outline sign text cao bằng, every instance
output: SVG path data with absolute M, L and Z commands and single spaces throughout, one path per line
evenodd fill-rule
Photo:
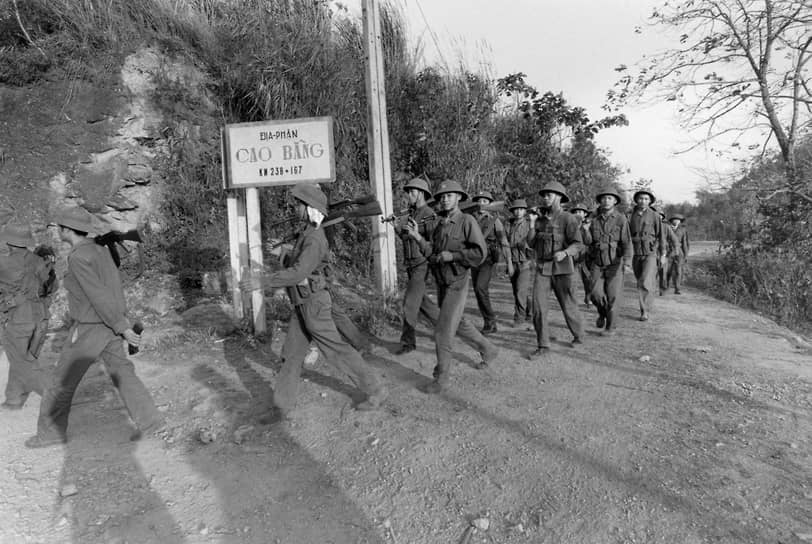
M 331 116 L 288 120 L 266 121 L 225 125 L 223 132 L 223 163 L 225 188 L 236 188 L 295 184 L 299 182 L 335 182 L 335 166 L 333 136 L 333 122 Z

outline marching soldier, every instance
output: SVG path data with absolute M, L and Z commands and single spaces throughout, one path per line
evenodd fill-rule
M 296 241 L 287 259 L 288 267 L 260 277 L 250 277 L 243 280 L 240 286 L 245 290 L 286 287 L 294 310 L 288 328 L 281 355 L 283 361 L 274 392 L 275 410 L 263 419 L 269 422 L 287 418 L 295 407 L 301 372 L 310 341 L 314 342 L 329 364 L 348 375 L 353 384 L 366 393 L 368 398 L 356 406 L 357 411 L 377 410 L 388 395 L 376 374 L 367 364 L 358 352 L 344 340 L 338 331 L 332 317 L 332 298 L 328 289 L 325 271 L 329 264 L 329 245 L 321 224 L 327 213 L 328 199 L 317 184 L 300 183 L 292 187 L 290 193 L 296 200 L 297 216 L 308 224 Z
M 542 356 L 550 348 L 550 340 L 548 316 L 550 292 L 554 293 L 564 315 L 568 327 L 573 336 L 572 345 L 582 344 L 583 328 L 580 312 L 574 298 L 573 279 L 575 272 L 574 260 L 584 249 L 578 221 L 575 216 L 562 210 L 561 204 L 570 201 L 563 186 L 557 182 L 549 182 L 539 192 L 541 199 L 541 215 L 530 213 L 530 224 L 527 243 L 534 250 L 536 257 L 536 269 L 533 296 L 534 307 L 533 314 L 534 326 L 537 338 L 537 348 L 530 357 Z
M 409 214 L 405 221 L 412 229 L 407 229 L 400 223 L 395 223 L 395 230 L 403 243 L 403 251 L 408 280 L 403 297 L 403 325 L 398 354 L 408 353 L 416 349 L 415 326 L 421 312 L 434 326 L 440 309 L 426 294 L 426 282 L 428 275 L 428 259 L 422 252 L 420 245 L 409 233 L 416 232 L 423 238 L 429 238 L 436 222 L 436 215 L 433 209 L 426 203 L 431 194 L 427 181 L 416 177 L 403 186 L 409 202 Z
M 580 203 L 569 209 L 580 221 L 580 228 L 584 249 L 581 253 L 575 260 L 576 267 L 578 271 L 584 291 L 584 305 L 588 308 L 590 304 L 590 264 L 588 259 L 589 249 L 591 245 L 591 240 L 590 227 L 591 221 L 589 209 L 586 204 Z
M 163 419 L 150 394 L 135 373 L 134 365 L 125 355 L 122 339 L 137 348 L 142 338 L 134 331 L 126 313 L 126 305 L 119 272 L 108 250 L 86 235 L 94 231 L 93 216 L 83 208 L 75 207 L 60 211 L 55 219 L 61 239 L 71 245 L 64 285 L 68 293 L 69 312 L 73 322 L 48 387 L 43 394 L 37 426 L 37 434 L 26 440 L 25 445 L 30 448 L 41 448 L 66 442 L 70 411 L 74 393 L 91 364 L 100 357 L 130 416 L 139 429 L 131 438 L 139 439 L 143 433 L 153 433 L 162 430 Z
M 591 270 L 590 297 L 599 314 L 595 325 L 600 329 L 605 328 L 603 335 L 611 335 L 615 332 L 616 320 L 616 307 L 623 287 L 623 273 L 631 261 L 632 251 L 628 222 L 625 216 L 615 209 L 620 200 L 620 196 L 614 188 L 608 187 L 599 191 L 596 196 L 599 206 L 590 228 L 592 243 L 590 254 Z
M 525 199 L 516 199 L 510 205 L 509 209 L 513 215 L 506 224 L 506 237 L 508 241 L 510 255 L 507 270 L 511 283 L 514 300 L 514 310 L 513 321 L 514 327 L 518 327 L 522 321 L 532 321 L 532 300 L 530 290 L 530 284 L 532 277 L 531 265 L 532 261 L 527 239 L 530 228 L 529 218 L 527 214 L 527 203 Z
M 472 324 L 463 317 L 469 282 L 468 269 L 481 264 L 485 258 L 487 247 L 477 222 L 473 216 L 463 213 L 459 208 L 459 203 L 469 197 L 457 181 L 447 180 L 440 183 L 433 197 L 440 205 L 440 218 L 429 240 L 423 237 L 414 224 L 407 225 L 408 232 L 420 245 L 424 255 L 428 256 L 437 285 L 440 310 L 435 331 L 437 363 L 433 373 L 434 380 L 425 389 L 425 393 L 438 394 L 449 384 L 451 364 L 453 360 L 453 338 L 458 329 L 467 337 L 472 338 L 479 347 L 484 360 L 480 366 L 485 367 L 498 356 L 498 348 L 481 335 Z
M 8 254 L 0 260 L 0 309 L 2 325 L 2 341 L 9 363 L 9 371 L 4 401 L 0 406 L 7 410 L 17 410 L 22 408 L 30 393 L 35 392 L 41 395 L 47 385 L 48 371 L 41 367 L 38 358 L 47 330 L 50 297 L 57 287 L 56 277 L 53 268 L 53 257 L 43 251 L 44 258 L 29 250 L 35 243 L 28 226 L 10 223 L 5 226 L 0 236 L 8 247 Z
M 485 259 L 482 264 L 471 268 L 471 275 L 478 307 L 484 322 L 481 332 L 486 335 L 497 331 L 495 314 L 490 301 L 489 287 L 495 266 L 499 260 L 500 254 L 504 254 L 508 266 L 512 268 L 510 252 L 508 250 L 508 243 L 503 225 L 497 215 L 485 209 L 480 209 L 473 214 L 479 225 L 486 242 L 487 250 Z M 481 191 L 473 198 L 473 202 L 483 207 L 493 202 L 493 197 L 490 191 Z
M 645 188 L 634 192 L 633 199 L 636 205 L 629 216 L 629 228 L 633 249 L 632 267 L 636 279 L 640 314 L 639 321 L 648 321 L 652 302 L 650 297 L 656 288 L 656 279 L 658 264 L 666 260 L 666 252 L 664 232 L 659 214 L 650 207 L 656 199 L 653 193 Z
M 690 246 L 687 231 L 683 224 L 684 216 L 678 213 L 673 213 L 669 219 L 670 223 L 670 228 L 673 234 L 672 246 L 669 246 L 668 254 L 669 258 L 668 284 L 674 283 L 674 293 L 678 295 L 681 294 L 680 289 L 684 273 L 684 268 L 687 263 L 687 258 Z
M 669 262 L 670 248 L 675 247 L 677 243 L 674 233 L 666 219 L 666 215 L 662 208 L 651 206 L 657 212 L 660 217 L 661 225 L 661 229 L 663 233 L 665 253 L 665 257 L 658 262 L 658 266 L 657 277 L 659 289 L 659 295 L 662 296 L 666 290 L 668 285 Z

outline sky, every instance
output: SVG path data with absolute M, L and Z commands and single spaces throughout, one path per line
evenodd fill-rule
M 526 82 L 543 92 L 561 92 L 570 105 L 584 107 L 593 121 L 608 114 L 601 109 L 607 92 L 620 75 L 613 69 L 621 64 L 632 66 L 646 54 L 652 54 L 669 46 L 671 37 L 646 28 L 646 19 L 660 0 L 389 0 L 404 11 L 410 36 L 422 49 L 426 64 L 456 64 L 461 57 L 469 67 L 487 64 L 494 79 L 515 72 L 526 73 Z M 629 126 L 606 129 L 599 133 L 596 143 L 607 151 L 612 162 L 628 170 L 621 181 L 628 186 L 639 178 L 653 179 L 652 188 L 660 200 L 671 202 L 693 201 L 696 189 L 707 187 L 707 181 L 734 172 L 732 162 L 721 162 L 703 149 L 681 154 L 676 154 L 694 141 L 679 125 L 672 103 L 633 106 L 623 110 L 630 122 Z M 350 10 L 360 12 L 361 0 L 344 1 Z M 637 26 L 643 27 L 643 33 L 634 33 Z

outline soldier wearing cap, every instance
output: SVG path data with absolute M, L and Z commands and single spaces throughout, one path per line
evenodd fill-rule
M 408 281 L 403 297 L 403 325 L 398 354 L 405 354 L 416 349 L 415 327 L 420 313 L 434 326 L 440 309 L 426 294 L 426 282 L 428 275 L 428 259 L 422 252 L 421 246 L 410 233 L 419 233 L 422 238 L 429 238 L 436 222 L 436 213 L 426 202 L 432 196 L 427 181 L 421 178 L 415 178 L 404 185 L 403 189 L 407 196 L 409 204 L 409 212 L 405 223 L 398 222 L 394 225 L 396 233 L 403 243 L 403 252 Z M 410 229 L 405 228 L 408 223 Z
M 325 277 L 325 271 L 329 264 L 329 245 L 321 224 L 327 214 L 328 200 L 317 184 L 299 183 L 289 192 L 296 200 L 298 217 L 307 223 L 307 227 L 301 232 L 288 256 L 288 267 L 261 277 L 255 276 L 244 279 L 240 286 L 246 291 L 264 288 L 287 288 L 288 295 L 294 308 L 281 354 L 282 366 L 278 376 L 274 393 L 275 409 L 262 419 L 269 422 L 287 418 L 295 407 L 301 372 L 310 341 L 314 342 L 329 364 L 348 375 L 353 384 L 368 395 L 367 399 L 357 405 L 356 410 L 376 410 L 387 396 L 387 391 L 376 374 L 367 364 L 359 353 L 341 337 L 332 318 L 332 300 Z
M 590 212 L 586 204 L 579 203 L 570 208 L 570 212 L 580 219 L 580 228 L 584 249 L 575 260 L 576 267 L 578 271 L 584 291 L 584 305 L 589 308 L 590 302 L 590 284 L 591 280 L 590 271 L 590 263 L 588 258 L 589 250 L 591 243 L 590 225 L 591 223 Z
M 487 248 L 486 257 L 482 264 L 471 269 L 472 281 L 479 311 L 483 317 L 483 327 L 481 331 L 484 334 L 489 334 L 497 331 L 496 318 L 490 300 L 489 287 L 495 266 L 498 262 L 501 253 L 512 269 L 511 259 L 504 227 L 498 216 L 485 208 L 494 201 L 491 191 L 481 191 L 472 199 L 480 208 L 473 214 L 480 226 Z
M 616 311 L 623 284 L 623 273 L 629 266 L 632 256 L 631 238 L 627 218 L 615 208 L 620 201 L 620 194 L 611 186 L 599 190 L 596 197 L 599 207 L 590 227 L 592 242 L 589 258 L 592 262 L 590 292 L 591 299 L 599 314 L 596 323 L 597 328 L 604 329 L 603 334 L 610 335 L 615 332 L 616 321 Z
M 424 390 L 432 395 L 440 392 L 449 384 L 451 364 L 453 360 L 453 339 L 457 331 L 474 341 L 483 357 L 480 367 L 485 367 L 498 356 L 498 349 L 483 336 L 463 316 L 468 290 L 468 269 L 481 264 L 486 257 L 487 247 L 478 224 L 472 215 L 462 213 L 458 203 L 467 199 L 468 195 L 457 181 L 447 180 L 440 183 L 433 196 L 440 206 L 440 218 L 430 238 L 424 238 L 413 225 L 406 226 L 411 236 L 420 244 L 423 254 L 427 256 L 438 288 L 438 299 L 440 310 L 435 331 L 437 363 L 433 373 L 434 379 Z
M 50 296 L 56 289 L 57 285 L 51 259 L 41 257 L 28 249 L 36 245 L 29 226 L 9 222 L 0 232 L 0 240 L 8 246 L 8 254 L 0 260 L 0 314 L 2 343 L 9 362 L 9 370 L 4 402 L 0 406 L 8 411 L 22 408 L 30 393 L 35 392 L 41 395 L 48 382 L 48 371 L 40 365 L 38 358 L 47 330 Z
M 674 246 L 676 242 L 674 233 L 666 219 L 666 215 L 662 208 L 656 206 L 652 206 L 653 210 L 659 214 L 664 243 L 664 258 L 658 261 L 657 277 L 657 281 L 659 288 L 659 295 L 662 296 L 667 288 L 669 264 L 669 257 L 668 259 L 669 248 Z
M 546 184 L 539 192 L 541 199 L 541 215 L 530 213 L 530 227 L 527 240 L 528 245 L 534 250 L 536 258 L 536 272 L 533 292 L 534 312 L 533 320 L 537 338 L 537 348 L 530 357 L 540 357 L 550 349 L 550 338 L 548 316 L 550 291 L 554 293 L 564 315 L 568 327 L 573 336 L 572 345 L 582 344 L 583 328 L 580 312 L 574 297 L 573 279 L 575 272 L 574 259 L 584 250 L 578 221 L 575 216 L 562 210 L 561 204 L 570 201 L 561 183 L 553 181 Z
M 515 328 L 523 321 L 532 321 L 532 300 L 530 290 L 532 255 L 531 250 L 527 243 L 527 238 L 530 228 L 530 222 L 527 213 L 528 206 L 525 199 L 516 199 L 511 202 L 509 208 L 512 214 L 506 225 L 506 236 L 508 241 L 510 254 L 507 270 L 511 283 L 514 300 L 514 309 L 513 322 Z
M 657 198 L 649 189 L 639 189 L 634 193 L 633 198 L 635 205 L 629 216 L 629 228 L 633 249 L 632 268 L 635 275 L 641 321 L 648 321 L 652 302 L 651 297 L 656 288 L 656 279 L 658 264 L 663 262 L 666 258 L 666 247 L 665 232 L 658 212 L 650 208 Z
M 44 447 L 65 442 L 73 396 L 81 380 L 92 363 L 100 357 L 130 416 L 138 428 L 131 439 L 138 439 L 145 433 L 152 433 L 162 429 L 163 419 L 150 394 L 135 373 L 134 365 L 125 355 L 122 338 L 133 346 L 139 346 L 141 339 L 126 316 L 126 305 L 119 272 L 108 250 L 94 242 L 87 234 L 96 234 L 96 222 L 89 212 L 77 206 L 60 211 L 53 222 L 58 226 L 60 238 L 72 246 L 67 258 L 67 270 L 63 282 L 68 294 L 69 312 L 73 322 L 48 387 L 43 394 L 37 426 L 37 434 L 26 440 L 26 446 L 33 448 Z
M 673 213 L 669 218 L 670 228 L 673 236 L 669 239 L 667 256 L 669 261 L 668 279 L 666 284 L 674 284 L 674 294 L 679 295 L 685 267 L 690 246 L 687 230 L 682 223 L 686 220 L 683 215 L 678 213 Z

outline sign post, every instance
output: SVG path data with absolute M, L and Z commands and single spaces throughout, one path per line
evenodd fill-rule
M 376 196 L 381 205 L 384 217 L 393 214 L 393 205 L 386 102 L 379 5 L 377 0 L 363 0 L 363 22 L 367 60 L 366 90 L 369 114 L 368 133 L 369 176 Z M 385 294 L 392 294 L 397 288 L 396 252 L 394 230 L 390 224 L 373 221 L 372 227 L 373 241 L 373 248 L 378 289 Z
M 221 147 L 224 189 L 228 190 L 227 203 L 230 257 L 232 277 L 232 300 L 235 317 L 243 318 L 250 309 L 255 334 L 263 334 L 266 330 L 264 297 L 262 291 L 254 291 L 248 296 L 240 291 L 239 284 L 245 273 L 260 273 L 263 267 L 261 231 L 261 214 L 258 187 L 282 186 L 305 182 L 333 182 L 335 178 L 335 167 L 332 117 L 320 117 L 226 125 L 222 131 Z

